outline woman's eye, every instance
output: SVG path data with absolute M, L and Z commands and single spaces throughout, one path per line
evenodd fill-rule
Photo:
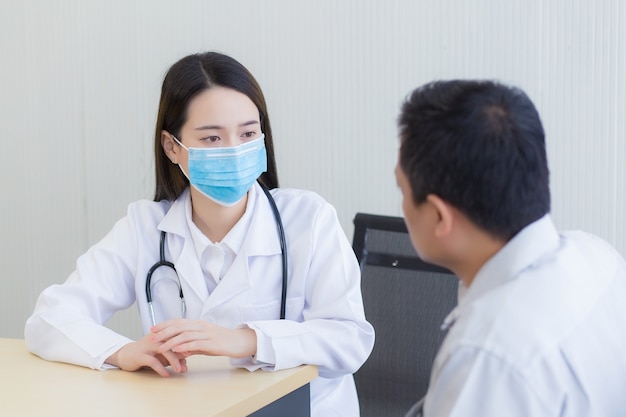
M 219 136 L 210 136 L 203 139 L 203 140 L 207 142 L 214 143 L 218 142 L 220 140 Z
M 245 132 L 242 136 L 245 138 L 252 138 L 256 137 L 256 133 L 255 131 L 251 131 L 249 132 Z

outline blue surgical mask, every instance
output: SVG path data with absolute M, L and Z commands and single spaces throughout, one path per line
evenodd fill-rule
M 267 170 L 267 158 L 263 134 L 260 137 L 249 142 L 233 147 L 203 148 L 187 147 L 174 137 L 179 144 L 188 151 L 188 165 L 189 175 L 187 175 L 179 164 L 181 170 L 195 188 L 210 199 L 221 205 L 231 207 L 241 200 L 261 174 Z

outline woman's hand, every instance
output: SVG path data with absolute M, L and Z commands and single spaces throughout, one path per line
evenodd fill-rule
M 173 352 L 168 349 L 164 350 L 160 348 L 163 344 L 153 341 L 153 335 L 149 333 L 137 341 L 127 344 L 120 349 L 108 358 L 105 362 L 126 371 L 135 371 L 139 369 L 147 367 L 152 369 L 161 376 L 166 377 L 171 376 L 165 366 L 171 366 L 175 372 L 187 372 L 187 367 L 185 355 Z
M 230 329 L 200 320 L 175 319 L 158 324 L 151 328 L 152 336 L 152 342 L 160 345 L 159 352 L 163 353 L 172 351 L 185 357 L 196 354 L 216 356 L 226 356 L 236 358 L 248 357 L 256 354 L 257 340 L 255 331 L 248 328 Z

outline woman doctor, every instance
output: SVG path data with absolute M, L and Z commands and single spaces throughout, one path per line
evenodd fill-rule
M 314 192 L 278 188 L 270 121 L 263 95 L 254 77 L 236 59 L 214 52 L 186 56 L 171 67 L 163 82 L 155 136 L 156 191 L 154 201 L 143 200 L 130 204 L 126 216 L 99 242 L 78 259 L 76 269 L 63 285 L 53 285 L 42 292 L 24 330 L 28 349 L 44 359 L 72 363 L 96 369 L 117 367 L 130 372 L 146 366 L 163 376 L 188 370 L 185 358 L 193 354 L 229 356 L 236 365 L 250 369 L 279 370 L 305 364 L 318 365 L 319 377 L 310 384 L 312 416 L 359 416 L 358 403 L 352 374 L 364 363 L 373 348 L 374 328 L 365 320 L 360 289 L 360 270 L 350 245 L 341 228 L 333 207 Z M 135 342 L 103 326 L 115 312 L 130 307 L 136 300 L 145 336 Z M 260 184 L 270 190 L 284 227 L 288 271 L 284 321 L 280 319 L 283 260 L 275 213 Z M 160 247 L 166 262 L 172 262 L 177 272 L 167 266 L 156 269 L 147 288 L 148 271 L 160 261 Z M 154 317 L 147 303 L 147 292 L 151 293 Z

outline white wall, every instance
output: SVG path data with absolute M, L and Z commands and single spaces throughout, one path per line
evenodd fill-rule
M 552 175 L 553 216 L 561 228 L 580 228 L 596 233 L 626 253 L 625 202 L 626 26 L 626 5 L 620 0 L 531 0 L 516 2 L 504 0 L 326 0 L 304 1 L 281 0 L 213 1 L 201 0 L 0 0 L 0 138 L 5 156 L 0 166 L 0 265 L 0 337 L 22 337 L 23 324 L 43 287 L 65 280 L 74 267 L 75 259 L 105 234 L 133 200 L 153 196 L 152 138 L 160 86 L 166 68 L 185 54 L 212 49 L 235 56 L 254 73 L 266 93 L 273 125 L 281 185 L 315 190 L 335 205 L 348 238 L 352 238 L 352 218 L 357 211 L 400 216 L 400 196 L 393 176 L 397 147 L 395 122 L 402 99 L 414 87 L 436 78 L 494 78 L 521 86 L 537 104 L 545 124 Z M 135 311 L 114 318 L 113 326 L 130 335 L 137 334 Z

